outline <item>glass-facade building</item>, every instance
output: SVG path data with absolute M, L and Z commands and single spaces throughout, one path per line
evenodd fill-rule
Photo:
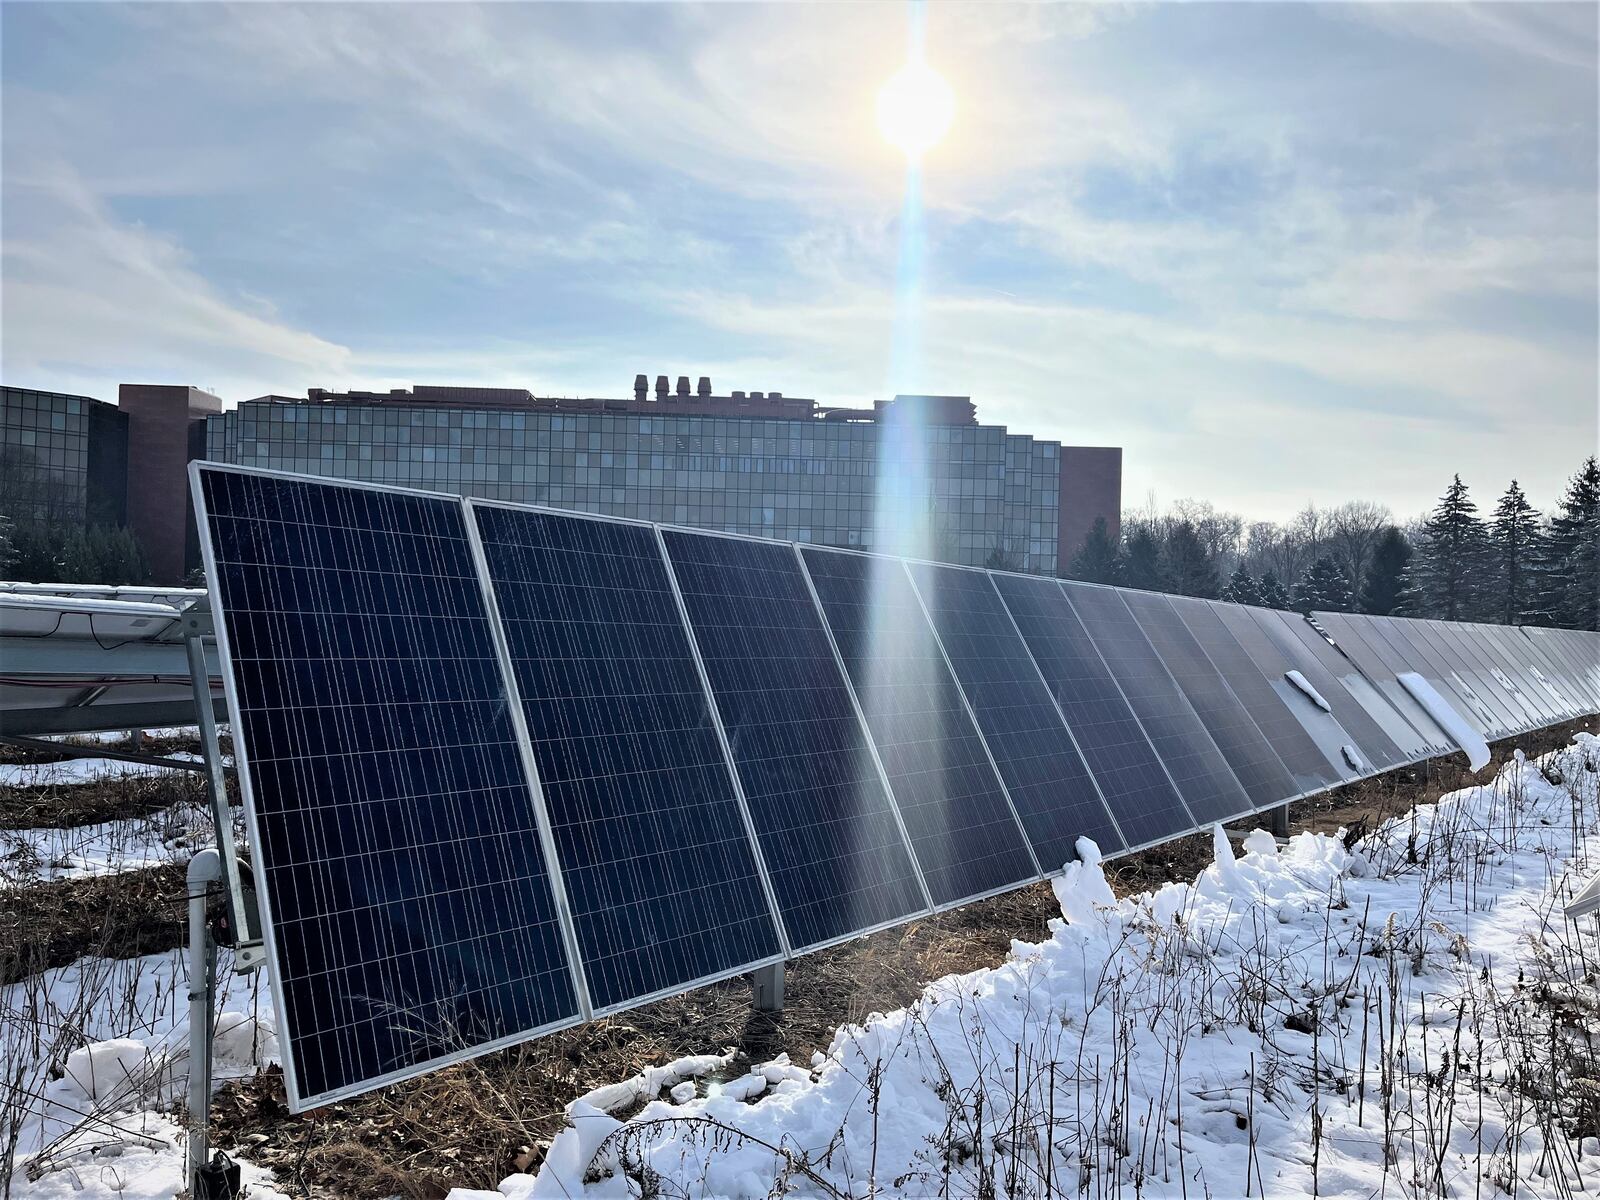
M 917 425 L 911 436 L 926 447 L 927 472 L 902 470 L 903 452 L 886 456 L 884 438 L 901 445 L 907 429 L 874 419 L 767 419 L 745 416 L 587 412 L 418 404 L 398 396 L 379 402 L 255 400 L 205 420 L 205 457 L 219 462 L 384 483 L 835 546 L 872 548 L 879 534 L 879 503 L 887 500 L 895 512 L 927 512 L 931 557 L 973 565 L 995 562 L 1039 573 L 1057 573 L 1060 520 L 1061 445 L 981 424 Z
M 18 524 L 123 524 L 126 518 L 127 418 L 116 406 L 84 396 L 0 386 L 0 513 Z

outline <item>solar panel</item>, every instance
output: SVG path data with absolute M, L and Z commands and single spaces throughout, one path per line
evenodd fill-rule
M 1446 701 L 1479 733 L 1487 739 L 1493 740 L 1498 736 L 1497 724 L 1482 708 L 1476 697 L 1459 682 L 1459 676 L 1442 660 L 1426 638 L 1417 631 L 1412 631 L 1402 619 L 1374 616 L 1367 619 L 1372 637 L 1389 645 L 1396 662 L 1402 664 L 1401 670 L 1414 671 L 1423 676 Z
M 1254 810 L 1250 799 L 1198 715 L 1143 632 L 1118 590 L 1062 581 L 1061 587 L 1144 727 L 1156 751 L 1196 820 L 1207 824 L 1251 814 Z
M 1537 653 L 1543 656 L 1546 670 L 1557 689 L 1564 694 L 1574 712 L 1581 712 L 1588 707 L 1588 692 L 1570 653 L 1570 649 L 1558 630 L 1526 627 L 1521 630 Z
M 1038 858 L 1048 874 L 1076 857 L 1076 840 L 1081 836 L 1092 837 L 1104 853 L 1120 852 L 1126 845 L 1033 661 L 986 572 L 957 567 L 912 562 L 909 570 Z
M 1530 714 L 1533 725 L 1542 726 L 1559 722 L 1564 719 L 1564 713 L 1553 698 L 1530 672 L 1525 639 L 1517 638 L 1513 628 L 1486 624 L 1469 626 L 1480 642 L 1482 652 L 1496 680 L 1509 690 L 1516 701 Z
M 1430 627 L 1446 647 L 1454 650 L 1457 659 L 1465 668 L 1474 687 L 1502 716 L 1509 732 L 1521 732 L 1542 723 L 1543 718 L 1520 693 L 1508 674 L 1493 661 L 1491 644 L 1480 628 L 1470 624 L 1455 622 L 1431 621 Z
M 195 466 L 197 512 L 227 681 L 241 788 L 249 821 L 290 1105 L 297 1111 L 578 1021 L 583 1015 L 481 586 L 458 499 Z
M 1387 639 L 1377 636 L 1375 616 L 1317 612 L 1314 618 L 1332 637 L 1339 648 L 1379 690 L 1394 710 L 1401 714 L 1412 729 L 1421 748 L 1414 756 L 1414 761 L 1455 749 L 1455 744 L 1398 681 L 1397 674 L 1416 669 L 1411 663 L 1397 654 Z
M 1172 596 L 1171 605 L 1217 670 L 1289 773 L 1296 795 L 1325 789 L 1359 773 L 1342 758 L 1341 745 L 1353 742 L 1333 717 L 1314 706 L 1285 682 L 1282 670 L 1272 672 L 1271 679 L 1289 688 L 1290 694 L 1280 694 L 1209 601 Z M 1327 754 L 1297 715 L 1305 707 L 1322 718 L 1313 724 L 1321 731 L 1329 727 L 1336 740 Z M 1252 635 L 1270 645 L 1245 613 L 1245 637 Z
M 1336 764 L 1345 762 L 1343 747 L 1348 741 L 1371 767 L 1384 770 L 1410 761 L 1384 727 L 1389 726 L 1411 738 L 1416 736 L 1365 678 L 1297 613 L 1218 603 L 1213 609 L 1266 674 L 1272 686 L 1328 758 Z M 1332 710 L 1326 713 L 1289 678 L 1289 671 L 1297 671 Z
M 1299 794 L 1300 790 L 1285 765 L 1165 595 L 1128 591 L 1123 597 L 1131 612 L 1200 718 L 1256 808 L 1272 807 Z
M 1449 672 L 1449 678 L 1459 691 L 1470 699 L 1493 732 L 1499 736 L 1506 736 L 1521 729 L 1522 719 L 1502 698 L 1500 690 L 1480 667 L 1468 648 L 1450 632 L 1445 623 L 1432 620 L 1410 619 L 1400 623 L 1413 642 L 1420 637 Z
M 1130 848 L 1152 844 L 1194 829 L 1197 825 L 1168 776 L 1146 734 L 1055 580 L 996 572 L 991 576 L 1078 744 L 1086 762 Z
M 927 910 L 929 901 L 793 545 L 667 528 L 663 536 L 791 944 L 796 953 L 890 924 Z
M 1580 699 L 1580 707 L 1592 712 L 1600 700 L 1600 657 L 1597 657 L 1596 644 L 1600 637 L 1592 632 L 1561 629 L 1535 631 L 1547 635 L 1561 657 L 1566 669 L 1566 675 Z
M 647 525 L 472 503 L 472 508 L 511 662 L 594 1010 L 600 1013 L 783 957 L 776 923 L 655 530 Z
M 1519 648 L 1513 651 L 1525 657 L 1528 671 L 1564 718 L 1576 717 L 1582 706 L 1578 696 L 1563 677 L 1550 652 L 1551 648 L 1543 639 L 1532 636 L 1529 629 L 1524 627 L 1507 631 L 1509 641 Z
M 900 559 L 806 547 L 801 554 L 844 664 L 935 905 L 942 906 L 1000 890 L 1040 876 L 1028 843 Z

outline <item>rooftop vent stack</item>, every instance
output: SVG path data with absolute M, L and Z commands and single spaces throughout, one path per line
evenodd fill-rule
M 706 398 L 712 396 L 712 387 L 710 377 L 701 376 L 698 380 L 696 392 L 699 397 Z
M 731 393 L 731 398 L 737 401 L 741 401 L 745 399 L 746 393 L 741 390 L 736 390 Z
M 783 393 L 780 391 L 774 391 L 767 394 L 769 401 L 780 401 L 783 397 Z
M 759 402 L 765 399 L 764 393 L 759 391 L 751 391 L 749 394 L 749 399 L 754 402 Z
M 658 375 L 656 381 L 655 390 L 658 399 L 663 400 L 667 398 L 669 394 L 669 378 L 665 375 Z
M 678 397 L 687 397 L 691 395 L 689 377 L 685 376 L 679 376 L 677 380 L 676 390 Z
M 649 381 L 647 376 L 643 374 L 639 374 L 635 376 L 634 387 L 634 396 L 636 401 L 642 402 L 647 399 L 649 388 Z

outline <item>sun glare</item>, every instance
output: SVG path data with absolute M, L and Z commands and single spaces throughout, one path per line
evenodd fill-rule
M 880 131 L 886 140 L 897 147 L 910 159 L 917 160 L 941 140 L 951 125 L 955 104 L 952 89 L 940 74 L 920 60 L 913 60 L 885 83 L 877 98 L 877 118 Z

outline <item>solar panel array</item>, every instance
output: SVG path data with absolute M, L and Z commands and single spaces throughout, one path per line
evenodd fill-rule
M 1126 852 L 1457 748 L 1399 678 L 1416 671 L 1485 738 L 1498 738 L 1600 711 L 1600 634 L 1336 614 L 1300 614 L 197 462 L 191 469 L 283 1042 L 289 1104 L 297 1111 L 1059 872 L 1088 837 L 1107 855 Z

